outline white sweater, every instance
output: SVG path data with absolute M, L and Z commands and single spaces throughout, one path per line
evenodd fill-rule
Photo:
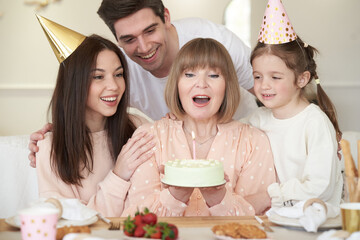
M 291 200 L 306 200 L 310 198 L 319 198 L 334 205 L 339 205 L 341 197 L 343 182 L 341 171 L 341 163 L 337 156 L 337 143 L 335 130 L 332 124 L 324 112 L 317 105 L 311 104 L 291 119 L 276 119 L 272 114 L 271 110 L 263 107 L 258 109 L 251 115 L 247 118 L 242 120 L 264 131 L 268 135 L 274 156 L 274 160 L 275 166 L 280 183 L 274 183 L 268 187 L 268 192 L 274 205 L 281 205 L 285 202 Z

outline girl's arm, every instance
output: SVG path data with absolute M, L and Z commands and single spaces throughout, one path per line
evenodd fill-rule
M 272 205 L 277 206 L 283 206 L 284 202 L 291 200 L 301 201 L 311 198 L 319 198 L 325 201 L 336 198 L 340 199 L 341 190 L 337 191 L 342 183 L 341 184 L 340 162 L 337 157 L 337 144 L 335 132 L 330 122 L 330 121 L 316 119 L 314 118 L 306 124 L 305 128 L 300 129 L 299 131 L 304 131 L 304 139 L 297 139 L 298 145 L 306 143 L 306 157 L 304 160 L 303 171 L 300 177 L 295 176 L 285 182 L 273 184 L 267 189 L 272 199 Z M 301 143 L 298 141 L 304 141 Z M 299 155 L 304 153 L 298 153 Z

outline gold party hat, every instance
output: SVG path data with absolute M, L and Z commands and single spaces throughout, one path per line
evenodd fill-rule
M 83 35 L 77 32 L 63 26 L 43 17 L 36 14 L 36 16 L 41 26 L 44 31 L 47 38 L 60 64 L 83 42 L 86 37 Z

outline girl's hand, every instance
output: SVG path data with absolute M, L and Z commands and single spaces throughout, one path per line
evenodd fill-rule
M 148 160 L 152 157 L 154 153 L 153 148 L 155 147 L 155 143 L 153 140 L 153 135 L 146 132 L 140 132 L 130 138 L 127 143 L 123 146 L 121 151 L 117 158 L 117 160 L 113 172 L 118 176 L 124 180 L 128 182 L 134 172 L 137 168 L 139 166 L 143 163 Z

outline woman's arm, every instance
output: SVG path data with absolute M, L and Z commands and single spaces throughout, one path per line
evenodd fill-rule
M 267 192 L 267 186 L 276 181 L 276 175 L 273 162 L 273 157 L 268 139 L 264 133 L 257 129 L 246 125 L 242 130 L 242 139 L 237 147 L 236 162 L 237 170 L 237 178 L 235 187 L 228 186 L 225 196 L 221 203 L 215 206 L 210 208 L 212 215 L 224 215 L 219 213 L 224 212 L 228 215 L 247 215 L 262 214 L 266 209 L 270 207 L 270 198 Z M 248 141 L 242 141 L 246 139 Z
M 48 135 L 44 141 L 40 141 L 41 148 L 38 154 L 39 163 L 37 169 L 39 188 L 40 197 L 75 198 L 80 199 L 83 203 L 108 217 L 119 217 L 123 211 L 125 199 L 131 184 L 128 180 L 138 166 L 152 156 L 151 148 L 154 146 L 151 143 L 151 136 L 144 137 L 141 133 L 133 137 L 124 145 L 115 165 L 114 169 L 108 164 L 97 164 L 98 168 L 93 170 L 89 175 L 85 174 L 85 179 L 82 180 L 83 186 L 68 184 L 61 180 L 53 170 L 50 165 L 50 157 L 51 141 Z M 109 158 L 108 160 L 102 159 L 94 159 L 112 163 L 111 157 L 105 149 L 104 154 L 100 154 L 104 158 Z M 109 171 L 105 178 L 99 181 L 98 172 L 103 172 Z M 102 167 L 108 169 L 100 169 Z

